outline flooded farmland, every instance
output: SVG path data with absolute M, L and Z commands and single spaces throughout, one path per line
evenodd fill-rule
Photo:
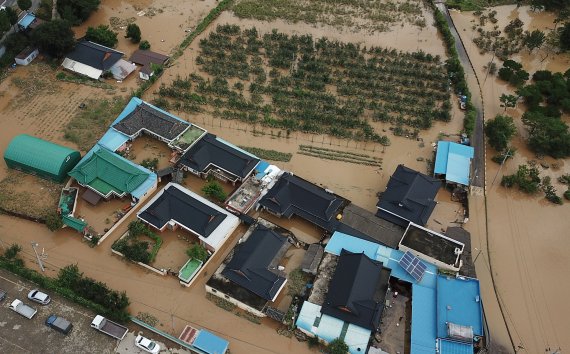
M 476 264 L 479 269 L 488 271 L 490 261 L 495 279 L 495 286 L 515 345 L 520 353 L 552 352 L 559 348 L 570 348 L 570 339 L 565 335 L 570 325 L 570 308 L 565 300 L 570 294 L 570 287 L 558 281 L 566 276 L 564 264 L 569 262 L 570 243 L 568 236 L 570 204 L 555 206 L 541 197 L 530 197 L 515 190 L 508 190 L 500 186 L 501 175 L 514 173 L 518 165 L 538 158 L 528 149 L 525 141 L 526 133 L 520 119 L 524 108 L 521 103 L 517 109 L 507 109 L 505 113 L 515 118 L 518 131 L 512 143 L 518 149 L 513 160 L 509 160 L 500 172 L 498 165 L 490 160 L 495 152 L 489 147 L 487 151 L 487 189 L 489 260 L 484 254 L 482 263 Z M 497 114 L 503 114 L 505 109 L 499 106 L 499 96 L 504 93 L 514 94 L 514 89 L 491 74 L 485 81 L 486 71 L 484 67 L 492 58 L 492 53 L 482 54 L 472 40 L 474 35 L 472 27 L 478 19 L 471 13 L 452 12 L 452 16 L 482 84 L 486 120 L 492 118 Z M 548 13 L 538 13 L 530 11 L 529 7 L 502 6 L 494 8 L 500 29 L 517 16 L 524 22 L 524 29 L 552 29 L 554 16 Z M 570 66 L 570 55 L 547 55 L 546 48 L 530 53 L 525 49 L 511 58 L 521 63 L 530 74 L 537 70 L 566 71 Z M 567 188 L 556 181 L 557 177 L 570 171 L 569 159 L 553 159 L 547 156 L 543 161 L 548 169 L 538 166 L 542 176 L 550 176 L 559 195 Z M 485 249 L 487 241 L 479 224 L 475 223 L 468 226 L 473 233 L 473 248 Z M 512 347 L 508 337 L 503 331 L 497 331 L 496 340 L 500 340 L 506 347 Z M 483 283 L 490 284 L 490 280 L 482 270 L 479 274 Z M 497 323 L 490 323 L 491 330 L 501 326 L 502 318 L 496 318 Z M 494 308 L 494 312 L 486 311 L 493 315 L 500 314 L 499 308 Z M 495 59 L 499 68 L 501 62 Z

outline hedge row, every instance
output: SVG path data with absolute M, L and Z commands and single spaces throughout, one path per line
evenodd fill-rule
M 4 256 L 0 256 L 0 268 L 7 270 L 36 284 L 41 287 L 54 292 L 67 299 L 108 318 L 119 322 L 126 323 L 129 319 L 129 314 L 126 310 L 120 311 L 112 310 L 78 295 L 71 289 L 60 284 L 57 279 L 51 278 L 39 273 L 33 269 L 26 268 L 22 260 L 18 258 L 9 259 Z
M 447 52 L 450 57 L 446 62 L 447 69 L 451 81 L 457 93 L 467 96 L 466 111 L 464 121 L 464 129 L 465 133 L 471 136 L 474 130 L 476 117 L 477 114 L 475 108 L 471 102 L 471 94 L 468 87 L 463 67 L 461 64 L 455 45 L 455 40 L 451 32 L 448 24 L 444 16 L 435 5 L 434 1 L 430 0 L 429 3 L 434 12 L 435 22 L 436 26 L 442 35 L 445 43 Z

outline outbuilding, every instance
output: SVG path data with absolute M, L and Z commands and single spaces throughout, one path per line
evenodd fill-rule
M 26 134 L 22 134 L 13 138 L 6 150 L 4 154 L 4 159 L 8 167 L 58 182 L 62 182 L 67 177 L 67 173 L 78 163 L 81 157 L 78 151 L 59 145 Z

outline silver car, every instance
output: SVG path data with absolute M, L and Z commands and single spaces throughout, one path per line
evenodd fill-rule
M 35 302 L 42 304 L 42 305 L 46 305 L 50 303 L 51 299 L 48 295 L 42 292 L 37 289 L 33 289 L 35 290 L 31 290 L 28 294 L 28 299 Z

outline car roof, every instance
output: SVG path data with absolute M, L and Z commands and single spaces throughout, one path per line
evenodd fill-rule
M 148 346 L 152 341 L 149 339 L 143 336 L 141 336 L 140 340 L 139 338 L 139 343 L 144 346 L 147 347 L 148 347 Z
M 37 291 L 35 295 L 33 296 L 43 301 L 47 299 L 49 296 L 46 294 L 40 291 Z

